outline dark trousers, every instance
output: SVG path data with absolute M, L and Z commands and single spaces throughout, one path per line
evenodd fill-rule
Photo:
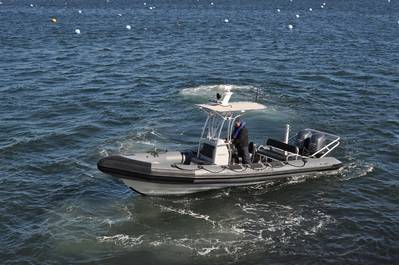
M 238 146 L 237 147 L 238 157 L 236 157 L 235 162 L 238 163 L 239 163 L 239 157 L 243 158 L 242 159 L 242 163 L 245 164 L 249 164 L 250 162 L 250 158 L 248 146 L 242 146 L 244 147 Z

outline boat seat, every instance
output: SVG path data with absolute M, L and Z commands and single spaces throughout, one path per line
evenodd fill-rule
M 272 139 L 268 139 L 266 145 L 270 147 L 275 148 L 288 152 L 295 154 L 298 154 L 299 152 L 299 151 L 298 147 L 292 145 L 276 140 Z
M 265 156 L 273 160 L 284 161 L 292 160 L 296 160 L 297 159 L 299 155 L 299 151 L 298 147 L 276 140 L 272 139 L 268 139 L 266 145 L 266 147 L 260 147 L 257 151 L 258 155 Z

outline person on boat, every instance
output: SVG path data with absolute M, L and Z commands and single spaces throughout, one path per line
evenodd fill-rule
M 244 122 L 238 117 L 235 121 L 234 129 L 232 135 L 232 142 L 236 148 L 238 152 L 238 157 L 242 157 L 242 163 L 245 164 L 249 164 L 250 162 L 250 158 L 248 146 L 248 130 L 246 127 L 246 123 Z M 237 160 L 236 158 L 236 162 L 238 162 Z

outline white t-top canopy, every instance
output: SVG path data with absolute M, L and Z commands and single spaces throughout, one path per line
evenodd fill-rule
M 258 103 L 252 102 L 232 102 L 225 106 L 218 103 L 204 104 L 197 104 L 198 107 L 208 110 L 221 113 L 226 112 L 235 112 L 240 111 L 245 112 L 243 111 L 259 110 L 266 109 L 266 106 L 263 105 Z

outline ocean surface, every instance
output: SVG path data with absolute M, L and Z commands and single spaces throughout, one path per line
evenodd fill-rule
M 364 264 L 399 264 L 399 1 L 311 0 L 250 0 L 246 1 L 220 0 L 149 0 L 145 1 L 81 0 L 46 1 L 0 0 L 0 259 L 2 264 Z M 316 176 L 310 179 L 294 178 L 284 183 L 221 190 L 171 198 L 142 196 L 130 190 L 117 179 L 99 172 L 96 167 L 97 160 L 110 154 L 128 154 L 155 149 L 182 149 L 196 144 L 205 115 L 193 106 L 213 98 L 216 90 L 220 85 L 233 85 L 233 100 L 253 100 L 258 90 L 260 102 L 268 106 L 267 110 L 246 116 L 251 140 L 262 143 L 268 138 L 282 139 L 287 122 L 294 132 L 307 127 L 328 131 L 342 137 L 342 145 L 332 154 L 345 164 L 338 174 Z M 49 22 L 52 16 L 56 17 L 57 23 Z

